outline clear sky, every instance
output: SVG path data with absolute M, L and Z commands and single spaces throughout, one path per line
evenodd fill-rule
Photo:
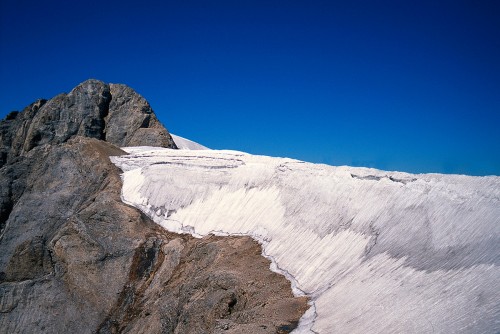
M 148 99 L 160 119 L 171 132 L 192 139 L 212 148 L 227 148 L 274 156 L 286 156 L 313 162 L 415 172 L 432 172 L 480 175 L 500 174 L 500 0 L 402 1 L 188 1 L 50 1 L 0 0 L 0 118 L 13 110 L 19 110 L 38 98 L 50 98 L 89 78 L 128 84 Z

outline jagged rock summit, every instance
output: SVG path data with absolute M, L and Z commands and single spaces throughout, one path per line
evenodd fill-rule
M 167 232 L 138 210 L 123 203 L 120 196 L 121 188 L 120 170 L 110 162 L 110 156 L 127 154 L 119 146 L 149 145 L 176 148 L 170 135 L 157 119 L 147 101 L 129 87 L 89 80 L 79 85 L 68 94 L 61 94 L 47 101 L 39 100 L 18 113 L 11 113 L 0 124 L 0 333 L 287 333 L 294 329 L 307 306 L 307 298 L 294 298 L 289 280 L 269 270 L 270 261 L 262 257 L 260 244 L 248 237 L 207 237 L 199 239 Z
M 148 102 L 140 95 L 128 86 L 121 84 L 107 84 L 101 81 L 90 79 L 80 84 L 67 94 L 61 94 L 49 100 L 40 99 L 27 107 L 21 112 L 11 112 L 0 125 L 0 166 L 6 163 L 10 158 L 25 154 L 37 146 L 48 144 L 58 144 L 63 143 L 76 136 L 100 139 L 120 147 L 129 146 L 157 146 L 171 148 L 177 148 L 169 133 L 158 120 Z

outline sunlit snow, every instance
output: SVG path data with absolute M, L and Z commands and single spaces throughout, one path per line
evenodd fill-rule
M 176 145 L 179 149 L 184 150 L 207 150 L 208 148 L 198 143 L 192 141 L 183 137 L 172 134 L 170 134 Z
M 313 303 L 295 333 L 492 333 L 500 331 L 500 177 L 478 177 L 432 174 L 416 175 L 363 168 L 339 167 L 306 163 L 292 159 L 257 156 L 234 151 L 199 150 L 195 151 L 140 147 L 124 149 L 131 155 L 113 157 L 113 161 L 124 171 L 123 200 L 145 212 L 156 222 L 171 231 L 202 236 L 212 233 L 250 235 L 262 243 L 264 254 L 273 261 L 272 267 L 289 278 L 296 294 L 307 294 Z

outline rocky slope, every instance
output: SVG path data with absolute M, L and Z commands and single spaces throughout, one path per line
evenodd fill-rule
M 292 330 L 307 307 L 307 299 L 293 297 L 289 282 L 283 277 L 269 271 L 269 261 L 262 257 L 260 245 L 248 237 L 221 238 L 213 236 L 197 239 L 189 236 L 168 233 L 136 209 L 123 203 L 120 198 L 121 182 L 118 170 L 108 157 L 125 154 L 118 146 L 146 145 L 176 148 L 168 132 L 158 121 L 148 103 L 129 87 L 90 80 L 79 85 L 68 94 L 62 94 L 48 101 L 39 100 L 18 113 L 10 113 L 0 125 L 0 333 L 7 333 L 216 333 L 286 333 Z

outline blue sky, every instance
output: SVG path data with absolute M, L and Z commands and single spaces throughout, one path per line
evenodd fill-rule
M 0 0 L 0 117 L 22 108 L 38 98 L 50 98 L 89 78 L 127 84 L 144 95 L 168 130 L 213 148 L 230 148 L 257 154 L 291 157 L 313 162 L 370 167 L 421 173 L 430 172 L 482 175 L 500 174 L 500 1 L 269 1 L 46 1 Z

